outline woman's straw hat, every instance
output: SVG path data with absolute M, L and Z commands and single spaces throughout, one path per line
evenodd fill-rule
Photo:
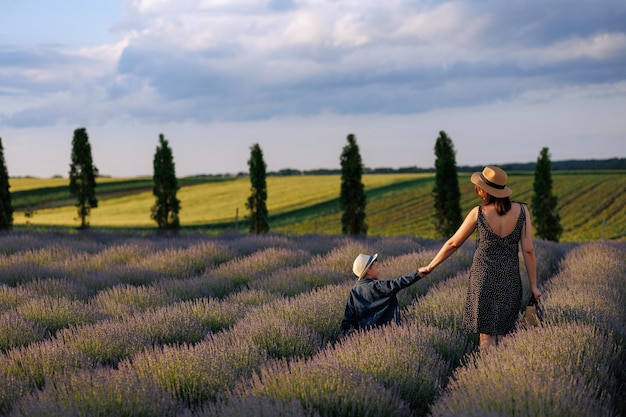
M 486 166 L 482 172 L 474 172 L 471 177 L 471 182 L 484 190 L 491 195 L 497 198 L 502 198 L 510 196 L 512 194 L 512 190 L 508 187 L 506 185 L 508 177 L 505 171 L 498 167 L 494 166 Z
M 377 258 L 378 254 L 370 255 L 363 254 L 359 254 L 353 263 L 353 271 L 360 281 L 364 277 L 368 269 L 371 265 Z

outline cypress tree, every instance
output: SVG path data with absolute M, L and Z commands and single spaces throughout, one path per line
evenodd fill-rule
M 353 134 L 349 134 L 347 138 L 347 145 L 344 146 L 340 159 L 341 167 L 341 177 L 340 206 L 343 213 L 341 218 L 342 224 L 342 233 L 349 235 L 357 235 L 366 236 L 368 227 L 365 222 L 366 214 L 366 195 L 364 191 L 364 186 L 362 182 L 363 165 L 356 139 Z
M 551 241 L 558 242 L 563 230 L 560 221 L 560 217 L 557 211 L 557 198 L 552 192 L 551 163 L 549 149 L 544 147 L 541 151 L 536 163 L 533 187 L 534 193 L 532 199 L 532 209 L 533 221 L 536 231 L 536 237 Z
M 2 144 L 2 140 L 0 137 L 0 230 L 10 230 L 13 225 L 13 214 L 14 210 L 12 205 L 9 180 L 9 176 L 5 161 L 3 145 Z
M 177 192 L 179 188 L 175 170 L 175 164 L 173 158 L 173 154 L 168 142 L 165 138 L 163 134 L 159 134 L 159 144 L 156 149 L 153 162 L 153 194 L 157 199 L 151 210 L 151 218 L 156 221 L 159 229 L 178 229 L 180 226 L 179 216 L 180 206 L 180 202 L 177 198 Z
M 98 169 L 94 166 L 92 157 L 91 148 L 87 132 L 85 128 L 79 128 L 74 131 L 69 178 L 70 180 L 69 189 L 72 196 L 77 198 L 78 215 L 81 222 L 80 229 L 85 229 L 89 227 L 88 218 L 92 208 L 98 207 L 98 201 L 95 194 L 96 182 L 96 178 L 98 175 Z
M 435 184 L 432 193 L 434 198 L 435 220 L 435 228 L 441 237 L 449 237 L 456 231 L 463 221 L 461 213 L 460 202 L 460 194 L 454 146 L 452 141 L 444 131 L 440 131 L 434 148 L 436 157 L 435 164 L 436 175 L 435 178 Z
M 270 229 L 268 221 L 268 211 L 266 205 L 267 196 L 266 173 L 266 164 L 264 160 L 262 151 L 258 143 L 250 147 L 251 151 L 250 157 L 248 161 L 249 171 L 249 175 L 251 183 L 251 194 L 248 198 L 246 206 L 250 211 L 251 222 L 249 231 L 257 234 L 267 233 Z

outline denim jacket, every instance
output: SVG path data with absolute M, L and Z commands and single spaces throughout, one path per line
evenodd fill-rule
M 396 294 L 401 290 L 413 284 L 421 278 L 415 270 L 410 274 L 390 280 L 384 280 L 364 279 L 358 280 L 350 292 L 347 299 L 344 317 L 342 321 L 341 330 L 343 334 L 363 328 L 369 328 L 388 324 L 392 322 L 400 323 L 400 311 Z

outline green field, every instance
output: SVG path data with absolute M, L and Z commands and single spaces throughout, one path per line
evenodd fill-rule
M 582 171 L 578 172 L 552 172 L 553 192 L 557 195 L 559 212 L 564 230 L 561 242 L 579 242 L 601 240 L 626 240 L 626 176 L 624 171 Z M 366 220 L 370 235 L 383 236 L 411 235 L 427 238 L 437 238 L 432 219 L 433 211 L 431 193 L 434 182 L 434 173 L 388 174 L 364 175 L 363 179 L 368 199 Z M 337 234 L 341 234 L 339 199 L 340 175 L 268 177 L 268 206 L 271 230 L 275 232 Z M 180 218 L 182 226 L 218 231 L 229 229 L 247 230 L 245 201 L 250 193 L 249 178 L 212 178 L 192 177 L 179 179 L 181 187 L 178 194 L 181 204 Z M 39 226 L 76 227 L 78 223 L 74 201 L 68 194 L 68 180 L 61 178 L 48 179 L 12 178 L 10 182 L 14 209 L 14 223 L 16 227 Z M 99 207 L 92 210 L 90 221 L 91 227 L 108 228 L 156 228 L 155 222 L 150 219 L 150 208 L 154 203 L 151 178 L 99 178 L 97 189 Z M 514 191 L 513 200 L 531 203 L 534 174 L 530 172 L 512 172 L 509 176 L 509 184 Z M 458 176 L 461 187 L 463 215 L 479 202 L 469 181 L 469 174 L 462 173 Z

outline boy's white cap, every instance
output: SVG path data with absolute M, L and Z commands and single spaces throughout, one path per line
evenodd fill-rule
M 364 277 L 368 269 L 371 265 L 377 258 L 378 254 L 370 255 L 363 254 L 359 254 L 354 261 L 352 269 L 354 274 L 358 277 L 359 280 Z

